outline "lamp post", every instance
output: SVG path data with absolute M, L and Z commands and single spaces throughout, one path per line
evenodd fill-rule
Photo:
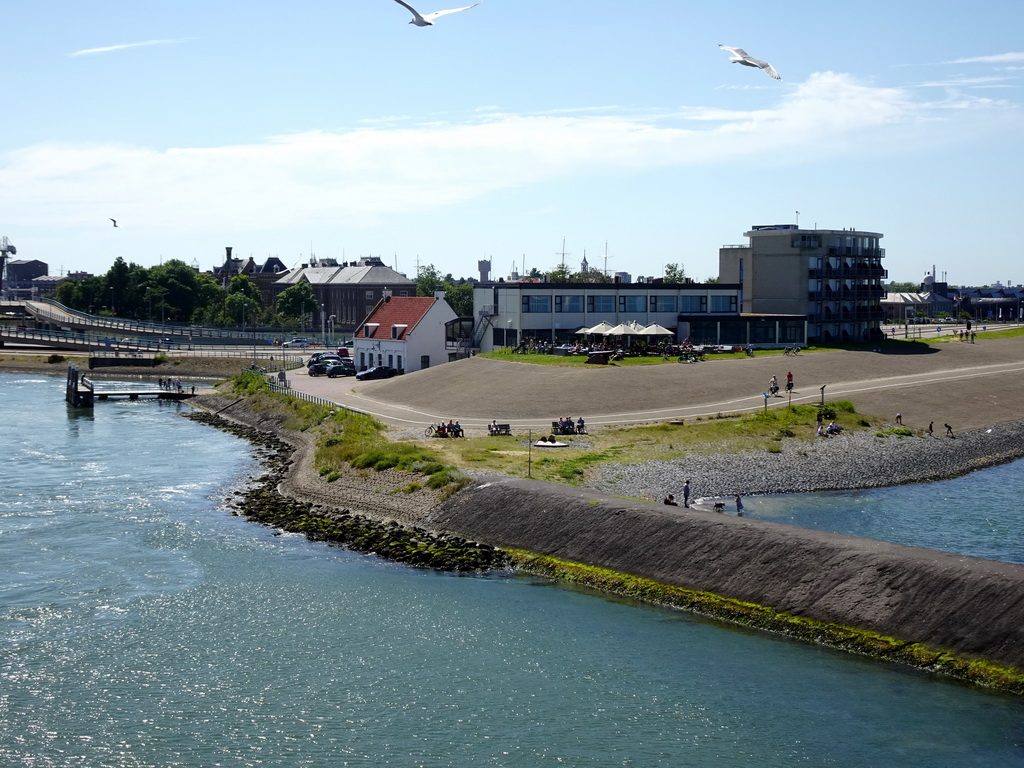
M 824 404 L 824 392 L 826 387 L 827 386 L 823 384 L 820 388 L 821 398 L 821 405 L 823 408 Z

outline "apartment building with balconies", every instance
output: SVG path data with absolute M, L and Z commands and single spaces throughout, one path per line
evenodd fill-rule
M 878 246 L 883 234 L 851 229 L 802 229 L 797 225 L 755 226 L 744 234 L 749 244 L 723 246 L 719 253 L 719 279 L 724 283 L 738 283 L 741 288 L 741 313 L 806 315 L 808 342 L 824 344 L 868 341 L 880 338 L 884 312 L 881 306 L 887 272 L 881 265 L 885 250 Z

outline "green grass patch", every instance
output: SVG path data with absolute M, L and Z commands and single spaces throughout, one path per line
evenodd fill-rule
M 583 483 L 598 465 L 615 462 L 630 463 L 675 459 L 688 455 L 750 450 L 778 452 L 790 440 L 813 440 L 816 430 L 817 404 L 776 407 L 745 415 L 723 414 L 719 417 L 682 423 L 662 423 L 639 426 L 612 427 L 593 431 L 590 435 L 573 437 L 571 447 L 552 450 L 532 449 L 525 435 L 514 438 L 472 437 L 462 440 L 412 441 L 414 445 L 428 445 L 443 465 L 557 482 L 573 484 Z M 871 427 L 872 423 L 857 413 L 849 401 L 826 402 L 829 420 L 833 419 L 849 432 Z

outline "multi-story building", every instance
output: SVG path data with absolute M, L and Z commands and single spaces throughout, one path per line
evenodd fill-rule
M 750 244 L 721 247 L 719 254 L 719 280 L 741 285 L 741 312 L 759 314 L 781 313 L 806 315 L 808 322 L 808 341 L 818 343 L 867 341 L 882 337 L 880 326 L 885 316 L 880 304 L 885 292 L 883 281 L 888 275 L 881 263 L 885 251 L 878 246 L 883 234 L 850 229 L 836 230 L 802 229 L 797 225 L 754 226 L 745 234 Z
M 572 340 L 581 328 L 595 326 L 603 322 L 616 326 L 633 321 L 644 326 L 658 324 L 673 332 L 676 340 L 690 339 L 693 343 L 768 346 L 806 344 L 806 318 L 777 313 L 771 317 L 740 315 L 740 286 L 736 283 L 666 283 L 658 279 L 643 283 L 561 283 L 501 282 L 477 285 L 474 292 L 474 326 L 471 347 L 485 352 L 505 346 L 515 346 L 524 339 L 557 344 Z
M 354 331 L 386 294 L 402 297 L 416 295 L 416 284 L 406 276 L 388 267 L 378 257 L 367 257 L 355 262 L 339 264 L 333 260 L 322 259 L 315 263 L 305 264 L 284 274 L 274 284 L 277 294 L 290 286 L 300 282 L 308 282 L 321 306 L 322 318 L 339 331 Z

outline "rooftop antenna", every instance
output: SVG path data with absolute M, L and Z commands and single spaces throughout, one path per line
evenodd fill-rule
M 606 239 L 605 243 L 604 260 L 604 275 L 606 279 L 608 277 L 607 262 L 609 257 L 608 252 L 608 242 Z
M 564 271 L 565 263 L 565 257 L 572 254 L 565 252 L 565 238 L 563 236 L 562 248 L 562 252 L 555 254 L 561 256 L 560 268 Z
M 797 211 L 795 211 L 796 215 L 796 225 L 799 230 L 799 219 L 800 213 L 797 209 Z

